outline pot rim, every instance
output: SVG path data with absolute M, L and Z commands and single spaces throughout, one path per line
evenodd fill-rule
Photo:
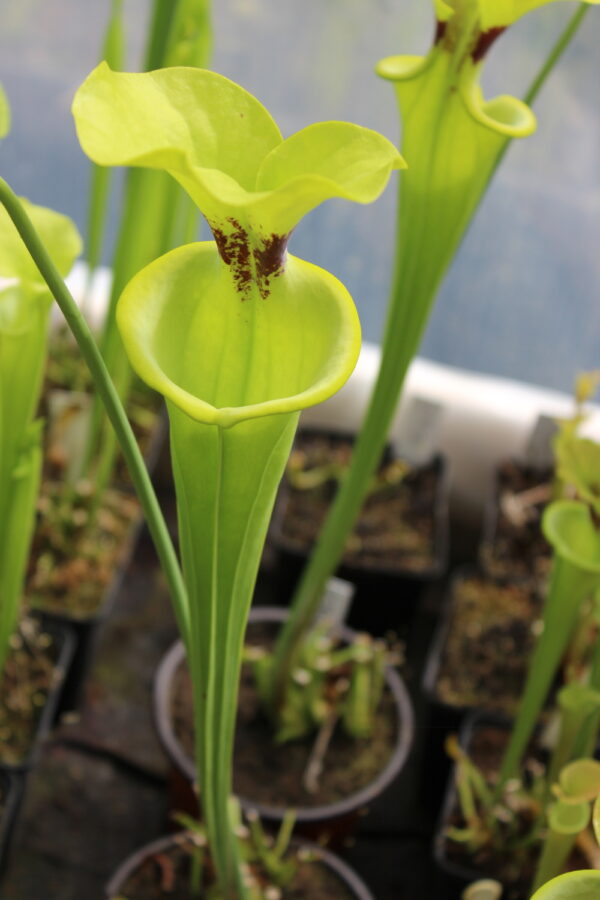
M 404 766 L 413 744 L 414 730 L 414 715 L 410 697 L 402 679 L 391 666 L 386 666 L 385 682 L 393 697 L 397 713 L 398 725 L 394 749 L 388 762 L 376 778 L 364 787 L 340 801 L 325 805 L 310 807 L 295 807 L 296 823 L 308 823 L 334 819 L 347 815 L 367 805 L 388 787 Z M 175 673 L 185 655 L 184 645 L 179 639 L 167 652 L 157 671 L 153 696 L 153 706 L 154 718 L 160 741 L 169 758 L 183 776 L 193 783 L 195 776 L 195 765 L 183 750 L 175 734 L 169 712 L 171 683 Z M 286 812 L 286 807 L 259 803 L 245 797 L 238 797 L 244 812 L 255 811 L 263 819 L 282 820 Z M 255 608 L 250 612 L 249 623 L 282 622 L 288 617 L 288 611 L 282 608 L 265 606 Z M 357 632 L 343 626 L 338 632 L 344 640 L 351 641 Z
M 125 881 L 148 856 L 168 849 L 171 845 L 180 841 L 185 832 L 160 838 L 147 844 L 130 855 L 127 859 L 122 862 L 105 887 L 105 894 L 106 900 L 110 900 L 118 895 Z M 313 843 L 302 840 L 299 844 L 301 848 L 308 848 L 328 868 L 332 870 L 355 896 L 356 900 L 374 900 L 373 896 L 365 883 L 353 869 L 340 858 L 322 847 Z

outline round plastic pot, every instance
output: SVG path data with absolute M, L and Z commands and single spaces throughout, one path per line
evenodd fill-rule
M 110 900 L 119 896 L 127 880 L 141 865 L 150 856 L 168 851 L 177 841 L 177 836 L 168 836 L 152 842 L 133 854 L 121 864 L 105 888 L 105 899 Z M 355 872 L 342 860 L 330 852 L 319 846 L 302 842 L 301 847 L 311 851 L 315 857 L 315 861 L 323 865 L 337 876 L 351 896 L 359 900 L 374 900 L 373 895 Z
M 395 670 L 388 666 L 386 673 L 386 685 L 393 698 L 397 722 L 395 746 L 386 766 L 370 784 L 342 800 L 325 806 L 307 807 L 294 807 L 296 814 L 296 832 L 319 841 L 337 844 L 354 832 L 362 811 L 387 789 L 400 773 L 407 759 L 413 742 L 414 720 L 412 705 L 404 683 Z M 183 645 L 179 641 L 170 648 L 160 665 L 155 682 L 154 703 L 155 721 L 161 743 L 172 764 L 170 787 L 174 807 L 196 813 L 197 806 L 192 787 L 195 777 L 195 767 L 193 761 L 184 751 L 174 731 L 171 713 L 172 686 L 174 677 L 185 656 Z M 255 810 L 264 822 L 281 822 L 286 810 L 286 806 L 271 806 L 254 801 L 252 797 L 239 797 L 243 810 Z M 257 607 L 250 612 L 250 623 L 282 623 L 288 616 L 287 610 L 271 607 Z M 355 634 L 344 627 L 339 633 L 344 642 L 350 642 Z
M 336 572 L 338 576 L 353 583 L 356 591 L 348 617 L 350 627 L 381 635 L 392 629 L 407 629 L 412 623 L 423 588 L 442 577 L 447 567 L 449 548 L 449 519 L 448 515 L 449 493 L 448 471 L 444 456 L 436 455 L 430 464 L 436 476 L 437 489 L 432 511 L 433 525 L 433 559 L 430 565 L 418 571 L 392 564 L 376 566 L 341 564 Z M 270 537 L 279 557 L 279 574 L 282 598 L 292 595 L 312 548 L 302 549 L 287 536 L 284 526 L 290 500 L 290 488 L 285 478 L 281 485 L 273 516 Z M 317 433 L 336 441 L 353 440 L 353 436 L 321 431 Z M 389 461 L 394 457 L 388 448 L 384 460 Z M 305 430 L 303 434 L 310 435 L 318 432 Z

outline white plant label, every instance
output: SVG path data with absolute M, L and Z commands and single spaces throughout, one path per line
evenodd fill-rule
M 441 404 L 426 398 L 416 396 L 411 399 L 406 413 L 402 415 L 398 430 L 398 436 L 394 443 L 396 451 L 401 458 L 415 464 L 423 464 L 428 462 L 438 450 L 443 408 Z

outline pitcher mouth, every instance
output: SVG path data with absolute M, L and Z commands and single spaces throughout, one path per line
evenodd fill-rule
M 234 216 L 230 216 L 223 222 L 208 221 L 221 259 L 230 268 L 236 290 L 246 300 L 255 286 L 262 299 L 266 299 L 271 291 L 271 279 L 282 274 L 284 270 L 287 256 L 287 247 L 291 233 L 284 234 L 254 235 Z
M 118 324 L 131 362 L 141 378 L 194 420 L 227 428 L 249 419 L 299 411 L 328 398 L 344 384 L 356 364 L 360 347 L 360 327 L 355 307 L 346 289 L 329 273 L 292 256 L 286 256 L 285 271 L 270 276 L 273 292 L 264 303 L 254 285 L 250 302 L 238 294 L 213 241 L 185 246 L 163 256 L 136 275 L 123 293 L 117 309 Z M 228 390 L 227 379 L 233 365 L 240 368 L 240 389 Z M 192 332 L 196 337 L 193 355 L 189 353 L 187 338 Z M 207 300 L 207 305 L 196 307 L 194 291 Z M 214 325 L 217 311 L 220 325 Z

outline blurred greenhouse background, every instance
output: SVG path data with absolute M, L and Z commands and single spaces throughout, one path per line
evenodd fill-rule
M 537 135 L 513 145 L 444 284 L 420 353 L 440 362 L 569 390 L 576 371 L 600 366 L 600 137 L 599 83 L 600 10 L 592 10 L 535 107 L 540 122 Z M 424 0 L 217 0 L 214 5 L 215 35 L 214 69 L 244 85 L 267 106 L 286 135 L 321 118 L 346 119 L 378 129 L 396 142 L 399 130 L 394 91 L 372 73 L 375 62 L 386 54 L 424 52 L 430 44 L 433 26 L 432 5 Z M 69 108 L 75 89 L 96 62 L 109 7 L 108 1 L 91 3 L 78 0 L 20 0 L 0 8 L 0 77 L 13 108 L 13 130 L 0 149 L 0 173 L 20 194 L 69 214 L 84 228 L 89 166 L 77 143 Z M 327 267 L 344 281 L 357 301 L 366 339 L 378 340 L 383 324 L 393 249 L 396 189 L 392 185 L 378 203 L 362 209 L 336 200 L 313 212 L 298 229 L 290 245 L 293 253 Z M 523 94 L 575 5 L 564 3 L 528 16 L 497 42 L 486 67 L 485 93 Z M 151 0 L 125 0 L 130 70 L 137 67 Z

